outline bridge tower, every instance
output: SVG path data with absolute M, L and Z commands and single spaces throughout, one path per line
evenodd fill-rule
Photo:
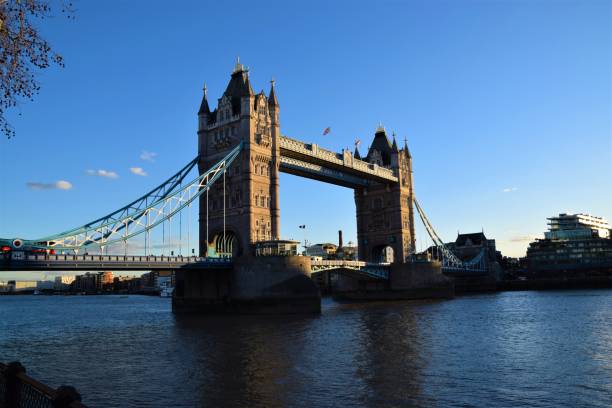
M 415 240 L 413 202 L 412 158 L 406 142 L 403 149 L 398 149 L 397 141 L 393 134 L 393 144 L 389 140 L 384 128 L 381 124 L 377 129 L 365 160 L 375 165 L 390 168 L 398 178 L 399 182 L 391 184 L 374 184 L 368 187 L 355 189 L 355 194 L 359 259 L 371 262 L 391 261 L 397 263 L 405 263 L 415 248 Z
M 198 115 L 198 132 L 199 172 L 203 173 L 242 141 L 243 145 L 242 152 L 225 174 L 225 183 L 220 179 L 209 192 L 202 195 L 200 199 L 199 226 L 200 255 L 251 255 L 254 242 L 279 238 L 280 223 L 279 202 L 279 148 L 280 126 L 279 117 L 280 109 L 272 80 L 268 97 L 262 91 L 256 95 L 251 86 L 248 69 L 237 60 L 230 80 L 215 109 L 211 111 L 208 103 L 206 86 Z

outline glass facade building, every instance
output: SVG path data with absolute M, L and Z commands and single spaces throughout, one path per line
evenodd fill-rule
M 531 243 L 527 251 L 527 259 L 529 270 L 534 274 L 552 277 L 574 276 L 607 274 L 612 273 L 612 240 L 610 236 L 610 226 L 605 219 L 585 214 L 559 214 L 559 217 L 552 217 L 548 219 L 549 230 L 545 232 L 545 239 L 539 239 Z

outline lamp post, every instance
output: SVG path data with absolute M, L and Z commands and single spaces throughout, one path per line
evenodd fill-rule
M 305 224 L 303 225 L 299 225 L 299 228 L 303 230 L 304 245 L 304 250 L 305 252 L 307 248 L 306 231 L 306 226 Z

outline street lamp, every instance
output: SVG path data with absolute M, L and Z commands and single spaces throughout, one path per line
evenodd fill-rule
M 307 248 L 306 231 L 306 226 L 305 224 L 303 225 L 299 225 L 299 228 L 303 230 L 304 246 L 303 244 L 305 252 Z

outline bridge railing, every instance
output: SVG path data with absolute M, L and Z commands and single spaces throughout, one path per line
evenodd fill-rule
M 24 367 L 19 362 L 14 362 L 7 365 L 0 363 L 0 407 L 7 408 L 87 408 L 80 402 L 81 398 L 79 393 L 73 387 L 67 386 L 61 386 L 55 389 L 41 383 L 27 375 Z
M 353 261 L 345 260 L 347 261 L 339 260 L 319 260 L 317 261 L 313 261 L 312 260 L 311 265 L 316 266 L 349 266 L 360 267 L 364 267 L 369 264 L 363 261 Z
M 143 256 L 131 255 L 100 255 L 96 254 L 92 255 L 88 254 L 79 255 L 75 254 L 27 254 L 22 257 L 16 258 L 10 253 L 4 253 L 0 255 L 0 260 L 10 260 L 10 259 L 22 261 L 51 261 L 64 262 L 68 261 L 85 262 L 98 262 L 145 263 L 207 263 L 220 264 L 231 263 L 231 258 L 219 258 L 188 256 L 168 256 L 162 255 L 158 256 L 152 255 Z

